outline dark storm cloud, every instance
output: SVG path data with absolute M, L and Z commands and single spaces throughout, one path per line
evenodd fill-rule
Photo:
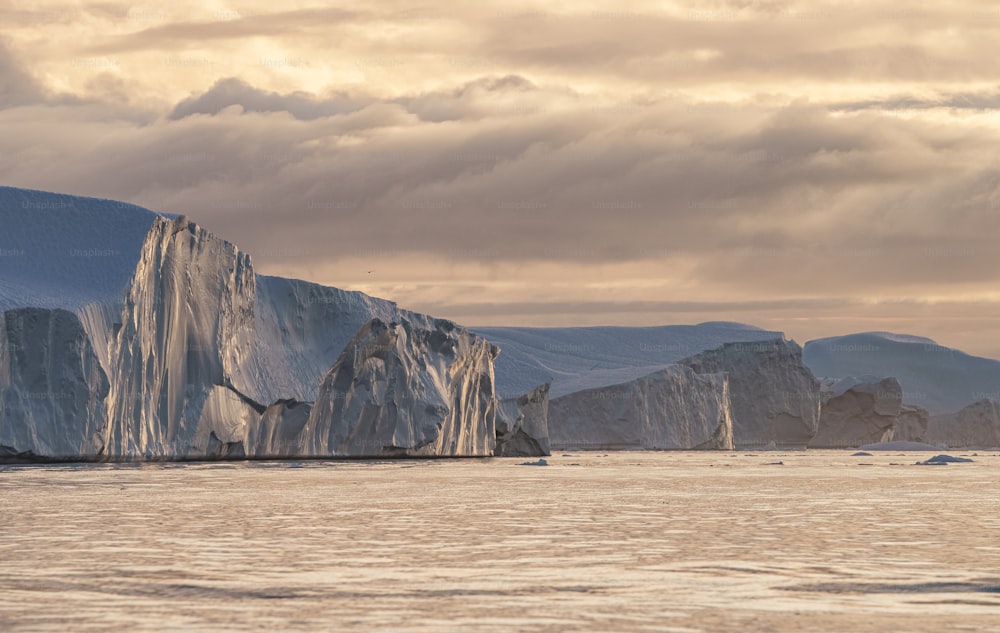
M 248 112 L 286 112 L 300 120 L 311 120 L 323 117 L 357 111 L 372 100 L 354 100 L 344 94 L 333 98 L 319 99 L 313 95 L 302 92 L 283 94 L 258 89 L 237 78 L 228 78 L 220 80 L 203 94 L 189 98 L 177 104 L 169 116 L 173 119 L 178 119 L 195 114 L 217 114 L 227 107 L 238 105 Z
M 844 111 L 879 110 L 894 112 L 902 112 L 940 108 L 983 111 L 1000 109 L 1000 91 L 992 91 L 968 92 L 959 92 L 943 94 L 933 98 L 921 98 L 910 96 L 901 96 L 891 99 L 869 100 L 831 105 L 831 109 Z

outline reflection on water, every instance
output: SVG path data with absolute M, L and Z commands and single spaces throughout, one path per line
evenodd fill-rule
M 483 631 L 703 631 L 720 630 L 939 631 L 964 626 L 981 631 L 1000 631 L 1000 455 L 980 453 L 973 462 L 930 469 L 913 465 L 923 454 L 850 457 L 846 452 L 779 453 L 626 453 L 553 455 L 547 467 L 520 467 L 520 459 L 349 462 L 280 462 L 0 467 L 0 629 L 23 631 L 300 630 Z

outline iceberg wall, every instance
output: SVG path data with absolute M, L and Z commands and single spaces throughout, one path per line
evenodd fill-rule
M 805 447 L 817 432 L 820 412 L 820 384 L 802 361 L 802 347 L 781 337 L 766 341 L 727 343 L 718 348 L 678 361 L 700 373 L 724 373 L 728 375 L 734 443 L 736 447 L 768 446 Z
M 0 313 L 0 456 L 7 458 L 94 459 L 101 457 L 107 423 L 105 400 L 109 392 L 109 381 L 79 319 L 66 309 L 19 308 Z
M 574 392 L 551 400 L 548 409 L 548 430 L 552 448 L 561 450 L 646 449 L 733 449 L 733 441 L 728 378 L 723 374 L 698 374 L 686 366 L 672 365 L 628 382 Z

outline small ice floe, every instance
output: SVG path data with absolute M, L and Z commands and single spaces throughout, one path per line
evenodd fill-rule
M 944 454 L 940 454 L 921 462 L 916 462 L 916 465 L 946 465 L 949 463 L 956 463 L 973 462 L 971 458 L 956 457 Z
M 868 452 L 863 451 L 859 451 L 857 452 L 852 454 L 852 456 L 872 456 L 872 454 Z
M 519 465 L 530 466 L 547 466 L 548 464 L 544 458 L 541 458 L 536 461 L 528 461 L 520 463 Z

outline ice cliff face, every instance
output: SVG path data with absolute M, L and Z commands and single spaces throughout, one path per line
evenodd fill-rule
M 625 383 L 574 392 L 551 400 L 548 411 L 549 438 L 553 449 L 572 449 L 593 450 L 631 448 L 654 449 L 731 449 L 733 445 L 732 424 L 730 416 L 729 384 L 725 374 L 698 374 L 686 366 L 672 365 Z
M 729 380 L 729 393 L 734 441 L 736 447 L 766 446 L 772 443 L 777 446 L 805 447 L 818 430 L 820 406 L 820 384 L 802 361 L 802 350 L 795 342 L 778 338 L 767 341 L 728 343 L 716 349 L 704 352 L 680 361 L 700 374 L 727 373 Z
M 113 340 L 111 356 L 114 363 L 108 409 L 111 423 L 106 450 L 109 456 L 163 459 L 212 455 L 219 447 L 244 441 L 246 421 L 264 410 L 244 392 L 253 388 L 240 369 L 243 362 L 251 357 L 255 292 L 255 280 L 249 258 L 229 243 L 215 237 L 183 218 L 172 219 L 158 218 L 149 231 L 125 301 L 120 329 Z
M 852 386 L 840 393 L 824 393 L 817 433 L 807 445 L 811 448 L 833 448 L 852 447 L 893 440 L 895 427 L 902 409 L 902 387 L 896 378 L 887 378 L 880 381 L 860 383 Z
M 545 456 L 550 454 L 550 445 L 548 427 L 548 414 L 550 385 L 546 383 L 521 396 L 500 401 L 497 419 L 495 455 L 505 457 L 520 457 Z
M 375 319 L 360 330 L 324 378 L 304 431 L 304 453 L 309 455 L 362 456 L 484 456 L 493 454 L 495 439 L 496 403 L 492 362 L 499 350 L 488 342 L 446 321 L 435 321 L 433 329 L 418 328 L 404 319 L 401 323 L 388 323 Z
M 954 413 L 931 417 L 928 432 L 928 439 L 930 443 L 953 447 L 976 448 L 1000 448 L 1000 402 L 988 398 L 973 403 Z
M 105 403 L 109 390 L 109 381 L 79 319 L 71 312 L 59 309 L 21 308 L 0 313 L 0 457 L 44 457 L 58 459 L 96 459 L 102 452 L 107 421 Z

